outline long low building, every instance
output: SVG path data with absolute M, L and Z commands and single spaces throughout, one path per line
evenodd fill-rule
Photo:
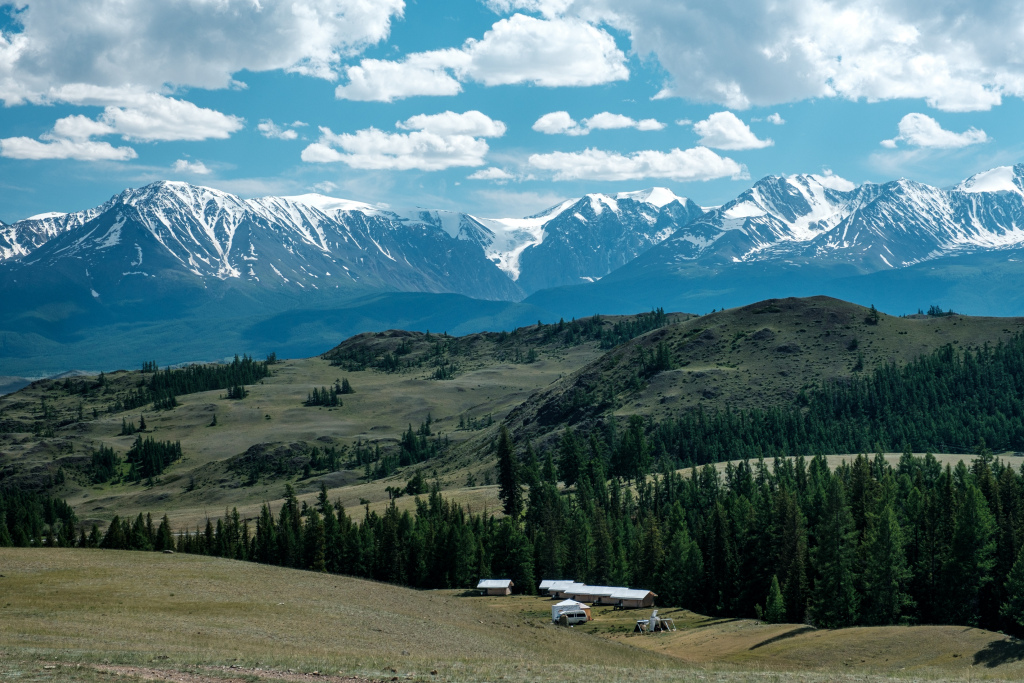
M 619 589 L 610 596 L 610 600 L 619 607 L 627 609 L 634 608 L 650 607 L 654 605 L 654 599 L 658 596 L 652 591 L 641 589 Z
M 481 590 L 483 595 L 511 595 L 511 587 L 515 584 L 509 579 L 481 579 L 477 585 L 477 589 Z
M 609 605 L 624 608 L 636 608 L 652 606 L 657 595 L 651 591 L 643 589 L 631 589 L 623 587 L 601 586 L 593 586 L 569 580 L 545 580 L 540 583 L 539 587 L 541 591 L 546 591 L 553 599 L 566 599 L 603 605 Z

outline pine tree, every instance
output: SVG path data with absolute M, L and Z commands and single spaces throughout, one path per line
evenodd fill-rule
M 1024 627 L 1024 547 L 1023 545 L 1007 578 L 1006 587 L 1007 600 L 1001 607 L 1001 615 L 1019 626 Z M 2 532 L 2 526 L 0 526 L 0 532 Z
M 863 581 L 865 598 L 863 606 L 864 622 L 870 625 L 886 625 L 898 623 L 905 610 L 915 604 L 906 591 L 912 574 L 908 567 L 903 546 L 902 533 L 891 504 L 887 500 L 880 513 L 870 519 L 864 544 L 865 562 Z
M 141 431 L 145 431 L 146 429 L 146 424 L 145 419 L 143 415 L 140 415 L 140 420 L 138 430 Z
M 499 496 L 502 501 L 505 514 L 512 519 L 518 519 L 522 510 L 522 480 L 519 461 L 514 451 L 512 441 L 506 426 L 501 425 L 497 447 Z
M 944 567 L 945 591 L 947 600 L 946 615 L 951 623 L 977 623 L 982 588 L 992 581 L 991 571 L 994 565 L 995 537 L 995 522 L 983 496 L 974 485 L 968 484 L 963 501 L 956 513 L 949 555 Z
M 786 607 L 779 584 L 777 576 L 773 575 L 770 588 L 766 600 L 766 604 L 764 612 L 764 622 L 771 624 L 784 623 L 786 615 Z
M 570 427 L 563 433 L 559 448 L 560 456 L 558 463 L 558 475 L 567 487 L 574 486 L 578 480 L 582 466 L 583 454 L 582 443 Z
M 818 544 L 812 554 L 817 577 L 814 588 L 812 617 L 818 626 L 826 628 L 838 628 L 853 625 L 857 619 L 858 598 L 854 583 L 855 530 L 852 515 L 846 503 L 841 483 L 837 476 L 831 476 L 825 486 L 825 505 L 817 532 Z

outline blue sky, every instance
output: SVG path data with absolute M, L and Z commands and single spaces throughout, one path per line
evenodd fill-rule
M 856 183 L 902 177 L 947 187 L 980 170 L 1023 161 L 1024 7 L 998 0 L 964 14 L 964 4 L 937 0 L 778 0 L 774 1 L 592 0 L 308 0 L 297 13 L 291 0 L 47 0 L 19 0 L 0 11 L 0 219 L 8 222 L 46 211 L 70 211 L 97 205 L 119 190 L 170 177 L 249 196 L 319 192 L 376 203 L 461 209 L 483 216 L 523 216 L 572 196 L 664 186 L 707 206 L 725 202 L 766 174 L 833 173 Z

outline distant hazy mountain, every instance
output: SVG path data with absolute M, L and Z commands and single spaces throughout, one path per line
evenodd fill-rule
M 724 205 L 707 210 L 664 189 L 585 195 L 526 218 L 483 218 L 455 211 L 388 208 L 315 194 L 251 199 L 179 182 L 161 182 L 119 194 L 98 207 L 72 214 L 44 214 L 0 227 L 0 358 L 19 358 L 21 375 L 39 374 L 35 359 L 44 357 L 59 370 L 71 369 L 72 348 L 172 361 L 189 360 L 211 347 L 208 357 L 267 348 L 312 354 L 341 334 L 395 326 L 440 325 L 463 332 L 576 315 L 632 312 L 657 306 L 696 312 L 778 296 L 827 294 L 897 313 L 937 304 L 982 314 L 1024 314 L 1024 164 L 981 172 L 947 191 L 907 180 L 859 186 L 829 175 L 768 176 Z M 98 343 L 99 335 L 113 335 L 116 343 Z M 152 352 L 137 350 L 143 339 Z

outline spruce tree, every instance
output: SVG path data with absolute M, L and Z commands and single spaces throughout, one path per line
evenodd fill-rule
M 886 501 L 881 511 L 870 519 L 864 543 L 865 564 L 863 577 L 864 593 L 864 602 L 863 606 L 864 622 L 870 625 L 886 625 L 898 623 L 905 610 L 914 604 L 907 591 L 912 574 L 907 564 L 901 530 L 891 503 Z
M 956 513 L 948 558 L 944 568 L 946 607 L 946 618 L 952 623 L 972 624 L 977 622 L 982 588 L 992 581 L 991 571 L 994 565 L 995 537 L 995 522 L 982 494 L 974 485 L 968 484 L 962 503 Z
M 817 576 L 813 594 L 812 616 L 816 625 L 826 628 L 840 628 L 853 625 L 857 620 L 858 598 L 854 583 L 855 532 L 852 515 L 846 503 L 841 482 L 837 476 L 831 476 L 825 485 L 825 497 L 823 514 L 817 529 L 818 546 L 811 553 Z
M 764 612 L 764 622 L 771 624 L 784 623 L 786 616 L 786 608 L 785 604 L 777 576 L 773 575 L 769 591 L 766 600 L 766 604 Z
M 522 480 L 520 468 L 507 427 L 503 424 L 500 429 L 497 450 L 498 462 L 499 496 L 502 501 L 505 514 L 512 519 L 518 519 L 522 510 Z
M 1024 547 L 1023 545 L 1006 580 L 1006 592 L 1007 600 L 1002 606 L 1000 611 L 1002 616 L 1012 621 L 1018 626 L 1024 627 Z

